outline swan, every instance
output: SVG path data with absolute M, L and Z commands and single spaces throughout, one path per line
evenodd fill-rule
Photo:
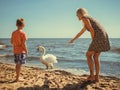
M 40 57 L 40 62 L 46 66 L 46 70 L 47 69 L 50 67 L 52 70 L 54 68 L 53 63 L 57 63 L 58 62 L 56 56 L 55 56 L 51 54 L 46 54 L 45 56 L 45 51 L 46 51 L 44 47 L 42 46 L 38 46 L 37 49 L 38 51 L 42 50 L 42 55 Z

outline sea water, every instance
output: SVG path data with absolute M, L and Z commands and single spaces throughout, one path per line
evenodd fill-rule
M 40 45 L 45 47 L 46 49 L 46 54 L 52 54 L 56 56 L 58 61 L 58 63 L 54 64 L 55 69 L 60 70 L 64 70 L 70 72 L 74 74 L 80 75 L 85 74 L 89 74 L 89 71 L 86 59 L 86 52 L 90 44 L 91 40 L 90 38 L 81 38 L 77 40 L 72 44 L 70 44 L 68 43 L 70 39 L 71 38 L 31 38 L 26 41 L 27 46 L 28 50 L 28 54 L 27 63 L 24 65 L 35 67 L 44 68 L 46 67 L 42 64 L 40 62 L 39 58 L 41 54 L 41 52 L 37 52 L 37 47 L 40 46 Z M 111 50 L 106 52 L 102 52 L 99 59 L 101 63 L 101 70 L 100 74 L 102 75 L 106 75 L 118 77 L 120 78 L 120 53 L 116 52 L 115 53 L 112 49 L 116 48 L 120 48 L 120 38 L 111 38 L 110 40 Z M 0 61 L 2 62 L 9 63 L 14 63 L 14 60 L 12 50 L 12 46 L 10 43 L 10 39 L 0 39 L 0 43 L 1 42 L 7 45 L 8 47 L 3 50 L 0 50 L 0 55 L 3 54 L 11 56 L 9 57 L 0 57 Z

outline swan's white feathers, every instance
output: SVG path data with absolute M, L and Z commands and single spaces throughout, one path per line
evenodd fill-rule
M 55 56 L 51 54 L 47 54 L 43 56 L 43 60 L 47 61 L 49 63 L 57 63 L 57 59 L 56 56 Z
M 48 67 L 51 67 L 51 69 L 55 68 L 53 67 L 53 63 L 57 63 L 58 62 L 56 56 L 55 56 L 52 54 L 46 54 L 45 56 L 45 48 L 42 46 L 38 46 L 37 50 L 40 51 L 38 50 L 42 49 L 42 55 L 40 57 L 41 64 L 42 62 L 46 67 L 48 70 Z

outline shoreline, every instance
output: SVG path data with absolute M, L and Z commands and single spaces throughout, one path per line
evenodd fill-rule
M 0 62 L 0 90 L 90 90 L 94 89 L 101 90 L 110 90 L 114 89 L 115 90 L 119 90 L 120 88 L 120 79 L 115 77 L 109 76 L 100 76 L 100 82 L 98 83 L 94 83 L 86 82 L 86 77 L 87 79 L 88 75 L 75 75 L 71 73 L 61 70 L 47 70 L 39 68 L 34 67 L 22 66 L 21 75 L 25 80 L 22 82 L 15 82 L 15 64 L 11 64 L 3 63 Z

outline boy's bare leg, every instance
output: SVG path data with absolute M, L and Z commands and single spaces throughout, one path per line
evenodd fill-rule
M 23 79 L 20 79 L 20 75 L 21 67 L 22 64 L 16 64 L 16 81 L 23 81 Z

